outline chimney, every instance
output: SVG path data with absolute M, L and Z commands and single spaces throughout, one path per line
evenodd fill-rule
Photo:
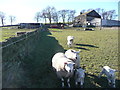
M 83 12 L 80 12 L 80 16 L 82 13 Z

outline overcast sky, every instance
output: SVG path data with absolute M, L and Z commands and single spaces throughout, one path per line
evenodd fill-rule
M 9 18 L 8 16 L 12 15 L 16 17 L 16 22 L 13 24 L 21 23 L 32 22 L 30 23 L 35 22 L 34 17 L 36 12 L 40 12 L 41 10 L 45 8 L 49 5 L 50 6 L 54 6 L 56 9 L 57 10 L 67 9 L 76 10 L 76 16 L 79 15 L 79 14 L 82 9 L 87 9 L 85 10 L 92 8 L 92 9 L 101 8 L 105 9 L 106 11 L 110 10 L 114 10 L 113 9 L 117 11 L 117 15 L 118 13 L 118 1 L 120 1 L 120 0 L 0 0 L 0 11 L 4 12 L 6 15 L 6 19 L 5 23 L 10 25 Z M 0 24 L 1 26 L 1 21 Z

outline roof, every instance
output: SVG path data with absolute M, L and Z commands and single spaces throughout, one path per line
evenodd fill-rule
M 86 12 L 77 16 L 78 17 L 80 17 L 84 15 L 89 16 L 100 18 L 102 17 L 94 10 L 92 10 L 87 12 Z
M 88 11 L 84 13 L 83 13 L 79 16 L 84 15 L 85 15 L 93 11 L 94 10 L 89 10 L 91 11 Z

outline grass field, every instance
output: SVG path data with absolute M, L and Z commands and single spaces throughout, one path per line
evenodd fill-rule
M 67 41 L 66 40 L 67 36 L 70 35 L 75 36 L 75 38 L 74 45 L 72 49 L 79 50 L 83 51 L 80 53 L 81 59 L 81 63 L 80 61 L 81 66 L 84 65 L 86 66 L 86 73 L 89 74 L 94 75 L 95 77 L 91 77 L 90 75 L 90 78 L 94 80 L 96 76 L 98 76 L 98 75 L 101 70 L 101 66 L 107 65 L 118 70 L 118 39 L 118 30 L 101 30 L 97 29 L 94 31 L 79 31 L 75 29 L 67 29 L 69 30 L 64 30 L 60 32 L 51 32 L 52 34 L 51 36 L 55 37 L 59 42 L 59 44 L 65 49 L 63 50 L 67 50 L 69 49 L 66 44 Z M 91 81 L 91 83 L 92 83 L 98 87 L 103 87 L 94 81 Z M 88 86 L 85 87 L 90 87 L 92 86 L 88 84 L 84 84 Z M 118 76 L 118 72 L 117 74 L 117 80 L 118 78 L 120 79 Z M 87 81 L 85 82 L 87 83 Z
M 7 39 L 11 37 L 15 37 L 16 36 L 16 32 L 21 32 L 34 31 L 36 29 L 12 29 L 4 28 L 0 28 L 0 42 L 6 41 Z
M 106 65 L 110 66 L 110 67 L 118 70 L 118 65 L 119 67 L 118 60 L 118 30 L 108 29 L 101 30 L 97 29 L 94 30 L 96 31 L 90 31 L 76 30 L 76 28 L 72 28 L 68 29 L 49 29 L 49 31 L 41 32 L 39 36 L 39 38 L 36 43 L 33 43 L 34 46 L 35 44 L 35 48 L 31 55 L 24 58 L 26 59 L 21 62 L 25 63 L 22 65 L 24 69 L 25 77 L 27 78 L 23 79 L 25 78 L 22 79 L 25 80 L 25 85 L 22 87 L 35 88 L 56 88 L 60 87 L 61 84 L 59 80 L 56 76 L 56 74 L 53 70 L 51 65 L 51 61 L 54 54 L 58 52 L 64 52 L 69 49 L 67 46 L 66 42 L 67 40 L 66 39 L 68 35 L 73 35 L 75 38 L 74 45 L 71 49 L 80 50 L 82 50 L 81 51 L 80 55 L 81 59 L 80 63 L 82 67 L 82 65 L 86 65 L 86 72 L 85 70 L 86 75 L 85 79 L 84 88 L 108 88 L 107 80 L 105 76 L 103 74 L 102 78 L 99 79 L 98 76 L 101 69 L 100 67 Z M 116 72 L 116 86 L 119 87 L 120 87 L 120 79 L 119 74 L 120 73 Z M 73 88 L 75 87 L 74 84 L 74 80 L 72 77 L 71 83 Z

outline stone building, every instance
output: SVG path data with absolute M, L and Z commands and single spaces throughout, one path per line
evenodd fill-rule
M 88 26 L 86 25 L 95 26 L 100 26 L 101 24 L 101 16 L 94 10 L 89 11 L 84 13 L 82 13 L 76 17 L 75 16 L 74 25 L 83 26 Z

